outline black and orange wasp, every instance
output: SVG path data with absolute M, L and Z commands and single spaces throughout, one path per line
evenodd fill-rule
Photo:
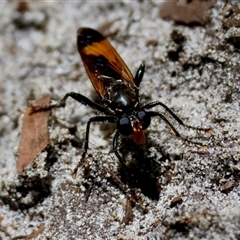
M 96 122 L 106 122 L 116 124 L 116 131 L 113 140 L 113 151 L 123 166 L 128 166 L 119 153 L 118 145 L 120 136 L 132 136 L 133 141 L 138 145 L 144 145 L 146 141 L 144 130 L 148 128 L 153 117 L 160 117 L 170 128 L 173 132 L 175 136 L 185 141 L 190 141 L 179 134 L 179 133 L 164 115 L 158 112 L 148 110 L 159 105 L 165 109 L 180 125 L 197 130 L 209 131 L 209 129 L 198 128 L 187 125 L 171 110 L 164 104 L 158 101 L 151 102 L 141 106 L 139 96 L 139 87 L 143 77 L 145 69 L 145 65 L 141 64 L 134 77 L 120 56 L 106 38 L 100 33 L 93 29 L 84 27 L 77 30 L 77 46 L 85 68 L 94 88 L 101 100 L 101 104 L 96 103 L 81 94 L 73 92 L 69 92 L 55 104 L 51 104 L 44 106 L 32 106 L 32 112 L 51 110 L 50 109 L 64 107 L 67 98 L 71 97 L 81 103 L 103 114 L 103 115 L 91 117 L 87 122 L 85 139 L 84 144 L 84 148 L 81 160 L 86 156 L 89 145 L 89 136 L 91 123 Z M 74 170 L 73 176 L 75 176 L 80 165 L 80 161 Z

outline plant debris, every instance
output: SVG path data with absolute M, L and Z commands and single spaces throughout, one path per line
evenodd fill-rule
M 49 144 L 48 123 L 49 111 L 39 112 L 31 114 L 31 108 L 27 107 L 23 118 L 22 131 L 21 135 L 22 135 L 21 141 L 19 147 L 19 153 L 17 161 L 17 170 L 19 173 L 23 171 L 27 165 L 33 161 L 37 155 L 46 149 Z M 44 105 L 50 103 L 50 97 L 46 96 L 39 100 L 33 104 L 40 105 Z

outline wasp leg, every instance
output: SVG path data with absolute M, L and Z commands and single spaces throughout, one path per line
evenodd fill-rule
M 188 139 L 181 136 L 180 134 L 173 126 L 168 120 L 167 118 L 166 118 L 161 114 L 157 112 L 148 112 L 148 113 L 151 117 L 155 117 L 157 116 L 161 118 L 170 128 L 173 132 L 175 136 L 182 140 L 182 141 L 194 144 L 206 147 L 206 145 L 202 144 L 204 143 L 192 141 Z
M 113 150 L 118 159 L 122 165 L 124 167 L 128 169 L 132 168 L 130 167 L 126 164 L 122 158 L 119 153 L 118 148 L 119 139 L 120 135 L 118 131 L 117 130 L 114 136 L 113 143 Z
M 87 123 L 86 129 L 86 133 L 84 143 L 84 149 L 80 160 L 77 165 L 74 169 L 72 174 L 73 178 L 76 178 L 78 168 L 81 166 L 82 162 L 86 156 L 89 145 L 89 141 L 90 125 L 93 122 L 103 122 L 116 123 L 117 119 L 116 117 L 112 116 L 97 116 L 90 118 Z
M 31 108 L 31 114 L 35 113 L 35 112 L 52 110 L 52 109 L 56 108 L 60 108 L 65 106 L 67 98 L 70 97 L 71 97 L 82 104 L 83 104 L 90 107 L 91 108 L 101 112 L 105 114 L 109 114 L 110 112 L 105 108 L 92 101 L 86 97 L 80 94 L 72 92 L 68 92 L 70 93 L 65 94 L 63 98 L 58 101 L 57 103 L 53 104 L 43 105 L 45 106 L 34 105 L 30 106 Z
M 152 102 L 147 104 L 143 106 L 143 109 L 150 109 L 154 107 L 159 105 L 163 107 L 169 114 L 171 114 L 174 119 L 181 125 L 187 128 L 196 130 L 201 131 L 203 131 L 211 133 L 212 131 L 212 129 L 210 128 L 205 128 L 195 127 L 185 124 L 175 113 L 164 104 L 162 102 L 156 101 L 154 102 Z

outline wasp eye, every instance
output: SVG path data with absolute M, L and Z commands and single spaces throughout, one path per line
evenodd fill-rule
M 151 122 L 151 118 L 148 113 L 144 111 L 141 111 L 137 113 L 137 117 L 139 120 L 142 126 L 142 129 L 145 130 L 149 126 Z
M 125 136 L 131 135 L 133 133 L 133 129 L 131 125 L 131 122 L 129 118 L 124 117 L 120 119 L 117 124 L 117 128 L 120 134 L 124 135 Z

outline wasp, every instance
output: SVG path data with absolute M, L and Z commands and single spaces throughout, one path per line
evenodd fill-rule
M 93 122 L 107 122 L 116 125 L 116 131 L 113 140 L 113 150 L 116 156 L 122 164 L 124 166 L 128 167 L 126 163 L 122 158 L 119 152 L 118 146 L 120 137 L 125 137 L 132 136 L 133 141 L 138 145 L 144 145 L 146 142 L 146 137 L 144 133 L 151 123 L 151 118 L 158 117 L 164 121 L 171 129 L 175 136 L 185 141 L 190 141 L 181 136 L 175 128 L 164 115 L 151 109 L 157 106 L 163 107 L 180 125 L 197 130 L 201 130 L 208 131 L 209 129 L 198 128 L 187 125 L 171 110 L 164 104 L 158 101 L 151 102 L 143 105 L 140 102 L 139 93 L 139 89 L 145 70 L 145 65 L 141 64 L 134 77 L 125 63 L 115 49 L 103 35 L 94 29 L 84 27 L 77 30 L 77 47 L 87 73 L 97 94 L 101 101 L 100 105 L 81 94 L 73 92 L 68 93 L 56 103 L 43 106 L 32 106 L 33 112 L 50 110 L 54 108 L 64 107 L 67 98 L 70 97 L 83 104 L 101 113 L 103 115 L 98 115 L 90 118 L 87 123 L 86 128 L 86 132 L 82 156 L 80 161 L 74 170 L 73 176 L 75 176 L 82 160 L 85 158 L 89 145 L 89 141 L 90 127 Z

